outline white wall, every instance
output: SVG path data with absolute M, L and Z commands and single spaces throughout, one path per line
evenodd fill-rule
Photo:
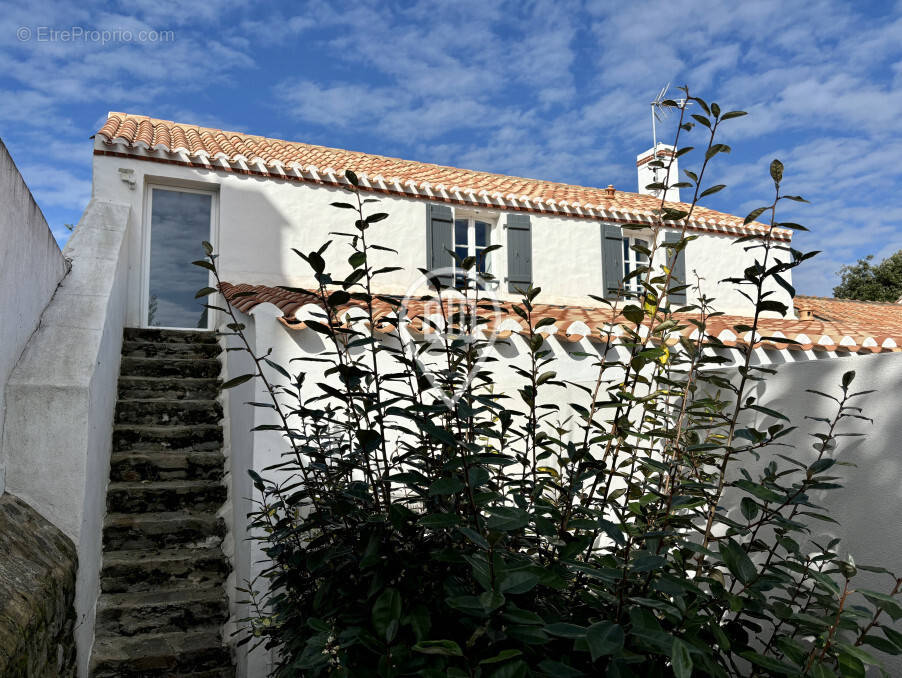
M 104 515 L 123 328 L 128 297 L 126 234 L 129 226 L 129 206 L 92 199 L 62 254 L 71 259 L 72 269 L 45 310 L 40 325 L 10 377 L 7 388 L 7 416 L 2 445 L 7 467 L 7 490 L 22 498 L 70 537 L 77 544 L 79 563 L 76 597 L 78 665 L 80 676 L 86 676 L 94 630 L 94 608 L 99 589 L 102 525 Z
M 0 441 L 3 432 L 7 380 L 29 339 L 37 327 L 43 311 L 66 272 L 65 261 L 45 219 L 2 141 L 0 140 L 0 249 L 0 325 Z M 0 494 L 4 489 L 5 463 L 0 455 Z
M 326 257 L 332 272 L 342 275 L 348 273 L 347 258 L 350 251 L 346 240 L 333 233 L 353 231 L 353 212 L 332 207 L 329 203 L 348 200 L 349 192 L 336 188 L 110 156 L 94 156 L 94 197 L 130 204 L 135 214 L 142 214 L 147 186 L 157 182 L 182 182 L 195 188 L 205 186 L 219 193 L 219 226 L 212 240 L 221 256 L 219 263 L 224 281 L 309 287 L 314 282 L 308 266 L 291 251 L 293 247 L 306 252 L 334 239 Z M 601 227 L 597 220 L 532 213 L 533 283 L 543 288 L 543 302 L 593 305 L 587 294 L 602 293 Z M 380 292 L 405 294 L 419 277 L 417 269 L 426 265 L 426 201 L 412 198 L 377 196 L 381 202 L 368 208 L 389 213 L 391 217 L 373 226 L 367 233 L 375 242 L 398 250 L 400 254 L 373 253 L 372 258 L 376 266 L 400 266 L 403 270 L 381 277 Z M 718 309 L 731 314 L 749 314 L 750 304 L 730 287 L 718 284 L 723 277 L 739 275 L 754 257 L 732 243 L 734 236 L 690 231 L 699 237 L 688 244 L 686 252 L 686 274 L 694 284 L 694 270 L 704 278 L 704 293 L 719 298 Z M 137 291 L 143 278 L 144 238 L 139 228 L 130 234 L 130 287 Z M 495 221 L 494 242 L 505 245 L 504 211 L 483 209 L 482 214 Z M 506 250 L 495 251 L 494 275 L 503 279 L 506 275 Z M 142 314 L 138 297 L 133 293 L 128 324 L 138 324 Z M 119 169 L 131 170 L 135 191 L 123 181 Z M 791 306 L 791 300 L 780 287 L 775 297 Z M 201 258 L 204 254 L 198 242 L 197 251 L 186 253 L 186 257 Z M 458 212 L 472 213 L 472 208 L 456 206 Z M 507 295 L 507 285 L 501 281 L 500 292 Z M 643 231 L 624 231 L 641 237 Z M 98 139 L 97 148 L 105 148 Z
M 840 525 L 811 520 L 809 525 L 822 544 L 835 536 L 843 539 L 838 549 L 841 557 L 852 554 L 857 564 L 882 566 L 902 577 L 902 454 L 898 443 L 902 438 L 902 417 L 900 413 L 900 385 L 902 381 L 902 353 L 890 353 L 788 363 L 774 366 L 778 373 L 768 378 L 762 401 L 765 405 L 785 414 L 800 429 L 786 440 L 796 446 L 790 453 L 793 458 L 810 463 L 817 457 L 809 433 L 824 430 L 824 425 L 805 420 L 805 416 L 833 417 L 837 404 L 805 392 L 807 388 L 839 396 L 839 386 L 843 373 L 852 369 L 857 373 L 851 391 L 877 390 L 848 403 L 863 409 L 863 414 L 874 422 L 846 419 L 837 431 L 866 433 L 864 437 L 840 437 L 834 456 L 841 461 L 854 463 L 856 467 L 834 467 L 841 479 L 842 489 L 820 491 L 812 494 L 813 503 L 828 507 L 830 514 Z M 852 585 L 888 593 L 891 586 L 890 577 L 860 571 Z M 902 656 L 882 656 L 890 676 L 902 676 Z M 869 652 L 880 654 L 873 647 L 866 647 Z

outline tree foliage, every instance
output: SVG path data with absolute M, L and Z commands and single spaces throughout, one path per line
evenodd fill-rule
M 833 289 L 834 297 L 867 301 L 894 302 L 902 298 L 902 251 L 899 251 L 875 265 L 871 263 L 875 257 L 871 255 L 857 261 L 854 265 L 844 265 L 838 273 L 842 281 Z
M 699 125 L 706 138 L 700 166 L 679 183 L 696 195 L 687 211 L 662 203 L 652 230 L 680 229 L 679 242 L 650 238 L 648 265 L 634 271 L 641 293 L 623 292 L 617 343 L 608 328 L 599 354 L 587 356 L 595 386 L 563 383 L 542 328 L 554 321 L 536 312 L 541 289 L 529 287 L 510 311 L 522 318 L 525 361 L 505 365 L 493 360 L 477 287 L 463 291 L 469 303 L 452 307 L 438 277 L 433 280 L 444 315 L 431 339 L 408 334 L 400 320 L 373 316 L 380 271 L 369 264 L 376 224 L 384 219 L 347 172 L 352 201 L 335 205 L 351 214 L 349 271 L 328 272 L 323 255 L 332 243 L 298 254 L 316 277 L 323 316 L 307 323 L 329 347 L 292 365 L 278 365 L 261 346 L 256 352 L 232 306 L 215 307 L 231 316 L 228 329 L 253 357 L 254 372 L 231 380 L 260 379 L 270 400 L 250 405 L 272 411 L 286 450 L 282 461 L 262 474 L 251 472 L 258 504 L 251 516 L 253 535 L 270 561 L 246 591 L 254 610 L 242 640 L 277 649 L 276 676 L 523 678 L 527 676 L 865 676 L 865 666 L 877 663 L 873 650 L 902 654 L 902 634 L 892 625 L 902 614 L 896 595 L 902 580 L 884 570 L 885 592 L 856 589 L 859 566 L 839 558 L 837 540 L 822 541 L 807 525 L 832 520 L 812 494 L 839 487 L 841 443 L 861 414 L 851 371 L 832 392 L 807 395 L 829 400 L 833 414 L 810 421 L 813 456 L 784 447 L 795 426 L 756 395 L 772 370 L 754 363 L 752 346 L 725 347 L 704 330 L 718 313 L 700 289 L 696 306 L 674 309 L 668 295 L 685 286 L 662 265 L 694 237 L 685 233 L 712 159 L 730 148 L 714 142 L 721 124 L 743 113 L 725 111 L 685 92 L 697 114 L 678 103 L 681 134 Z M 774 197 L 747 220 L 767 217 L 767 228 L 736 240 L 756 261 L 732 281 L 754 304 L 755 312 L 735 333 L 757 335 L 761 312 L 787 312 L 772 290 L 788 286 L 787 273 L 810 256 L 771 238 L 781 202 L 801 198 L 782 193 L 782 163 L 771 164 Z M 494 374 L 513 368 L 521 386 L 499 393 Z M 344 324 L 340 308 L 353 301 L 369 322 Z M 208 245 L 206 266 L 218 277 L 216 255 Z M 694 340 L 680 333 L 688 324 L 700 330 Z M 373 330 L 380 322 L 392 325 L 379 339 Z M 666 187 L 677 183 L 664 164 Z

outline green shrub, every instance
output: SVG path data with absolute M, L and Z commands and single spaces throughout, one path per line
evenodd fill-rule
M 297 252 L 316 276 L 324 317 L 306 323 L 330 348 L 306 360 L 327 360 L 326 379 L 317 384 L 249 347 L 257 372 L 234 379 L 262 378 L 272 401 L 252 405 L 276 409 L 287 452 L 270 477 L 251 474 L 260 499 L 250 524 L 270 560 L 262 579 L 247 588 L 255 608 L 242 641 L 279 649 L 276 676 L 448 676 L 500 678 L 531 676 L 863 676 L 873 650 L 902 653 L 902 635 L 891 627 L 902 611 L 895 597 L 901 581 L 888 573 L 889 594 L 853 589 L 856 565 L 837 559 L 836 540 L 820 545 L 805 525 L 827 513 L 812 504 L 812 491 L 837 487 L 837 457 L 846 422 L 860 415 L 851 371 L 828 397 L 835 407 L 832 417 L 815 421 L 816 459 L 810 465 L 783 453 L 782 440 L 795 429 L 784 415 L 756 399 L 754 386 L 773 371 L 753 364 L 751 348 L 738 345 L 738 366 L 726 367 L 717 339 L 704 333 L 710 319 L 719 315 L 703 294 L 695 307 L 673 308 L 667 296 L 684 285 L 658 264 L 635 271 L 643 292 L 620 301 L 623 355 L 607 350 L 589 360 L 596 387 L 574 386 L 573 418 L 553 403 L 566 399 L 553 356 L 539 329 L 553 322 L 536 313 L 539 288 L 529 288 L 511 310 L 524 320 L 528 360 L 514 367 L 523 384 L 516 392 L 496 392 L 494 375 L 501 363 L 483 360 L 489 348 L 478 289 L 464 291 L 473 304 L 448 313 L 438 345 L 391 330 L 393 342 L 375 338 L 366 327 L 342 326 L 337 314 L 349 303 L 360 306 L 372 325 L 380 271 L 367 264 L 382 213 L 373 213 L 350 171 L 352 203 L 335 203 L 352 215 L 350 274 L 333 277 L 322 255 L 330 243 L 312 252 Z M 748 222 L 765 215 L 770 230 L 736 240 L 755 253 L 756 263 L 731 281 L 755 304 L 754 316 L 736 334 L 756 333 L 761 312 L 788 310 L 768 291 L 773 283 L 791 290 L 783 275 L 810 257 L 771 238 L 777 214 L 783 200 L 782 165 L 775 160 L 770 169 L 776 191 L 771 203 L 750 213 Z M 730 149 L 714 140 L 721 125 L 742 112 L 725 113 L 686 92 L 697 114 L 678 102 L 681 134 L 695 127 L 707 137 L 700 169 L 679 185 L 695 193 L 688 211 L 663 204 L 653 229 L 682 229 L 680 242 L 652 245 L 646 254 L 653 263 L 665 260 L 692 240 L 685 227 L 699 198 L 712 193 L 701 186 L 711 160 Z M 244 327 L 228 306 L 230 332 L 245 341 Z M 689 323 L 701 330 L 695 341 L 679 334 Z M 206 266 L 215 270 L 216 257 L 208 245 Z M 763 415 L 768 424 L 756 428 L 745 422 Z M 434 278 L 438 300 L 449 295 Z

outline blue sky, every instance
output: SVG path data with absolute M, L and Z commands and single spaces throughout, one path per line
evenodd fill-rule
M 794 276 L 800 293 L 830 294 L 839 267 L 871 252 L 880 258 L 902 248 L 902 208 L 894 200 L 902 187 L 902 2 L 572 2 L 568 0 L 343 3 L 317 2 L 266 3 L 153 0 L 101 3 L 0 1 L 0 132 L 61 243 L 90 198 L 92 135 L 111 109 L 404 158 L 581 184 L 636 190 L 635 157 L 651 145 L 649 102 L 665 83 L 689 84 L 695 94 L 751 114 L 731 124 L 721 140 L 734 148 L 711 169 L 710 180 L 730 186 L 705 204 L 741 216 L 771 198 L 767 167 L 775 156 L 786 164 L 785 189 L 809 197 L 813 205 L 794 207 L 784 215 L 813 229 L 795 239 L 796 248 L 826 250 Z M 50 39 L 49 29 L 131 31 L 132 40 Z M 172 31 L 171 39 L 138 41 L 141 30 Z

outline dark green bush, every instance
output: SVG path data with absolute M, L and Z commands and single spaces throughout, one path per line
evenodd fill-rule
M 888 594 L 854 589 L 855 564 L 837 559 L 836 542 L 818 544 L 806 525 L 827 513 L 812 504 L 811 491 L 837 487 L 837 445 L 850 418 L 861 417 L 849 372 L 830 398 L 834 416 L 814 422 L 815 461 L 804 464 L 779 445 L 794 428 L 784 415 L 759 402 L 753 388 L 772 371 L 753 364 L 751 348 L 738 346 L 738 366 L 725 367 L 718 340 L 704 331 L 716 311 L 704 295 L 695 307 L 673 308 L 667 295 L 684 286 L 659 265 L 692 239 L 684 227 L 703 191 L 704 174 L 715 156 L 730 149 L 714 140 L 722 123 L 743 113 L 723 111 L 693 96 L 694 116 L 679 102 L 681 134 L 695 126 L 707 137 L 700 169 L 679 185 L 695 193 L 688 211 L 662 204 L 654 229 L 682 229 L 680 242 L 652 245 L 647 255 L 656 266 L 636 271 L 643 293 L 618 303 L 626 358 L 607 351 L 591 359 L 595 388 L 576 387 L 575 417 L 566 420 L 556 403 L 567 399 L 550 350 L 539 329 L 553 321 L 535 314 L 539 288 L 528 289 L 512 310 L 525 321 L 528 359 L 515 368 L 523 383 L 516 392 L 497 393 L 493 377 L 499 362 L 479 362 L 488 349 L 478 290 L 465 291 L 475 305 L 449 312 L 439 345 L 393 332 L 394 342 L 376 338 L 366 327 L 342 325 L 337 315 L 349 302 L 362 308 L 372 325 L 380 272 L 368 264 L 381 213 L 372 213 L 350 171 L 352 202 L 335 204 L 352 215 L 350 274 L 335 277 L 326 270 L 322 248 L 298 254 L 315 273 L 324 317 L 306 324 L 328 341 L 329 351 L 307 359 L 327 360 L 326 378 L 319 383 L 251 351 L 272 400 L 255 406 L 276 407 L 286 446 L 284 461 L 271 470 L 281 481 L 251 473 L 260 501 L 251 523 L 271 563 L 248 591 L 256 606 L 242 641 L 278 648 L 277 676 L 447 676 L 505 678 L 529 676 L 864 676 L 873 648 L 892 654 L 902 653 L 902 635 L 891 627 L 902 611 L 895 597 L 901 581 L 888 573 Z M 731 281 L 750 297 L 756 313 L 736 334 L 756 333 L 761 312 L 788 310 L 768 291 L 773 283 L 791 290 L 783 275 L 809 257 L 771 238 L 777 219 L 782 194 L 782 165 L 775 160 L 770 169 L 776 191 L 770 204 L 752 212 L 747 221 L 766 216 L 771 230 L 736 240 L 755 253 L 757 262 Z M 244 340 L 244 327 L 233 314 L 228 330 Z M 688 322 L 700 330 L 697 341 L 679 335 Z M 749 426 L 751 415 L 764 416 L 768 425 Z M 449 296 L 436 278 L 437 299 Z

